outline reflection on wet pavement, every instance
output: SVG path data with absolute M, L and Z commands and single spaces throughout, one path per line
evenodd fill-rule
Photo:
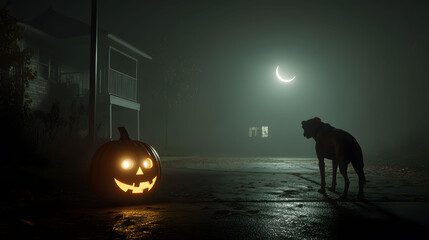
M 46 238 L 56 239 L 64 234 L 59 229 L 71 230 L 70 239 L 263 239 L 345 239 L 352 236 L 356 239 L 397 239 L 402 237 L 409 239 L 429 239 L 421 236 L 429 236 L 427 230 L 429 226 L 429 189 L 424 174 L 417 175 L 413 171 L 412 178 L 395 176 L 391 170 L 388 175 L 376 168 L 368 168 L 367 175 L 368 182 L 365 189 L 367 201 L 357 201 L 357 176 L 352 171 L 349 176 L 351 182 L 348 201 L 339 201 L 338 197 L 342 190 L 342 179 L 338 176 L 338 184 L 336 192 L 317 193 L 320 178 L 316 161 L 301 159 L 217 159 L 209 159 L 194 165 L 189 164 L 200 160 L 194 159 L 174 161 L 167 161 L 163 166 L 162 182 L 155 198 L 151 204 L 128 206 L 100 206 L 101 200 L 94 200 L 92 207 L 69 210 L 68 212 L 52 213 L 49 217 L 42 214 L 34 214 L 40 218 L 20 217 L 25 220 L 31 220 L 33 225 L 25 224 L 26 233 L 30 236 L 35 232 Z M 327 181 L 329 186 L 330 170 L 327 166 Z M 21 228 L 25 222 L 21 221 L 17 227 Z M 214 169 L 208 169 L 210 163 Z M 199 166 L 206 169 L 195 169 Z
M 161 223 L 161 214 L 155 209 L 150 208 L 132 207 L 133 208 L 122 209 L 113 219 L 113 225 L 112 230 L 117 233 L 123 236 L 126 236 L 127 239 L 141 239 L 146 238 L 149 236 L 153 236 L 159 228 L 159 224 Z
M 197 158 L 169 160 L 162 163 L 167 169 L 178 173 L 183 170 L 191 171 L 195 179 L 190 176 L 177 176 L 166 174 L 164 185 L 174 182 L 175 186 L 174 191 L 170 193 L 170 197 L 187 201 L 210 201 L 214 199 L 223 200 L 252 201 L 256 199 L 262 201 L 273 201 L 310 199 L 318 201 L 323 199 L 320 194 L 314 194 L 319 187 L 320 179 L 317 160 L 305 158 Z M 384 167 L 366 166 L 365 171 L 368 182 L 365 187 L 366 198 L 371 201 L 429 201 L 429 175 L 402 169 L 397 170 Z M 351 166 L 349 170 L 350 186 L 349 197 L 355 201 L 358 188 L 358 179 Z M 338 184 L 335 194 L 328 192 L 332 198 L 336 198 L 342 191 L 343 185 L 343 178 L 338 174 L 337 178 Z M 326 179 L 328 186 L 330 186 L 332 170 L 330 164 L 326 164 Z M 206 171 L 211 171 L 206 177 Z M 170 189 L 172 186 L 163 186 Z
M 413 236 L 419 238 L 422 234 L 422 228 L 385 210 L 376 203 L 382 204 L 386 201 L 417 201 L 427 202 L 429 198 L 429 191 L 424 184 L 411 184 L 405 179 L 376 175 L 381 172 L 374 168 L 367 171 L 366 202 L 356 202 L 357 186 L 357 178 L 352 171 L 349 175 L 351 182 L 348 201 L 338 201 L 339 194 L 342 190 L 342 178 L 338 178 L 337 192 L 328 192 L 324 195 L 318 193 L 320 178 L 316 161 L 309 159 L 282 159 L 278 158 L 260 159 L 251 159 L 236 158 L 232 159 L 186 159 L 166 162 L 160 187 L 155 205 L 122 207 L 112 210 L 112 230 L 127 239 L 309 239 L 340 239 L 352 236 L 359 238 Z M 327 166 L 327 182 L 330 183 L 329 167 Z M 359 229 L 349 230 L 350 226 L 359 226 Z

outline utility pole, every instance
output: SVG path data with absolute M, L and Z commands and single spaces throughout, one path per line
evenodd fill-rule
M 91 28 L 90 51 L 90 62 L 89 97 L 89 117 L 88 136 L 90 145 L 93 146 L 94 142 L 95 123 L 96 101 L 96 91 L 97 69 L 97 64 L 98 42 L 98 19 L 97 15 L 98 11 L 97 6 L 97 0 L 92 0 L 91 15 Z

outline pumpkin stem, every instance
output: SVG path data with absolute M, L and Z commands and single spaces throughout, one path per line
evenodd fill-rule
M 120 133 L 120 140 L 132 140 L 129 137 L 127 130 L 126 131 L 125 127 L 118 127 L 118 129 Z

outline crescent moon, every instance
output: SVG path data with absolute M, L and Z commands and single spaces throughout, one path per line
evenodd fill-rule
M 290 82 L 292 81 L 297 77 L 295 76 L 290 79 L 285 79 L 281 77 L 278 70 L 279 70 L 279 66 L 277 66 L 276 70 L 276 74 L 278 79 L 283 82 Z

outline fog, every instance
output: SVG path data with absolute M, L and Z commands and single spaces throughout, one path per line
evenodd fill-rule
M 427 159 L 428 107 L 429 102 L 427 69 L 429 56 L 429 23 L 426 11 L 428 3 L 393 1 L 359 1 L 353 2 L 331 1 L 127 1 L 99 0 L 99 28 L 118 36 L 151 56 L 152 61 L 139 61 L 137 98 L 141 105 L 140 118 L 140 140 L 150 143 L 163 155 L 265 156 L 270 157 L 315 157 L 314 141 L 304 138 L 300 122 L 316 116 L 333 126 L 350 132 L 359 142 L 367 159 L 393 159 L 410 163 Z M 35 1 L 12 1 L 9 7 L 15 15 L 29 22 L 51 6 L 56 12 L 90 24 L 90 1 L 83 0 L 75 1 Z M 276 78 L 275 70 L 278 65 L 283 76 L 289 78 L 297 76 L 291 83 L 282 83 Z M 249 127 L 259 128 L 256 136 L 249 137 Z M 268 137 L 262 138 L 262 126 L 268 126 Z

